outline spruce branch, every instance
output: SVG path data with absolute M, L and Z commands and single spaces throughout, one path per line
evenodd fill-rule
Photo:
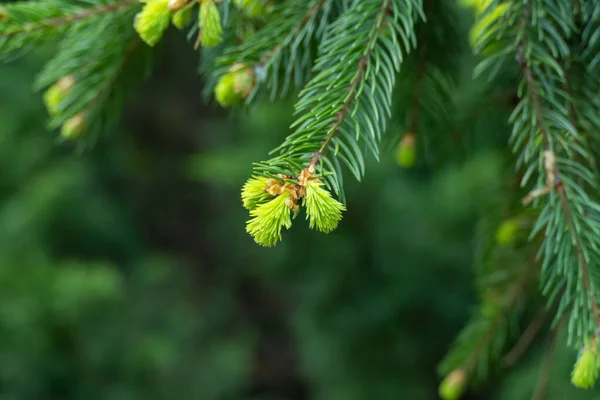
M 523 213 L 501 223 L 494 220 L 502 215 L 482 220 L 476 235 L 479 244 L 476 264 L 480 302 L 479 309 L 459 334 L 451 349 L 439 366 L 439 372 L 445 376 L 452 371 L 463 370 L 474 384 L 488 376 L 488 371 L 494 367 L 506 366 L 507 357 L 516 359 L 526 346 L 519 339 L 507 356 L 503 356 L 507 343 L 513 339 L 512 335 L 518 332 L 514 325 L 518 324 L 527 304 L 531 299 L 531 292 L 538 282 L 539 274 L 534 258 L 539 246 L 539 239 L 531 241 L 527 240 L 527 235 L 535 220 L 529 213 Z M 520 337 L 529 338 L 537 329 L 526 329 Z M 498 213 L 498 207 L 494 207 L 494 212 Z M 513 228 L 506 229 L 507 225 Z
M 62 137 L 68 139 L 74 138 L 69 131 L 75 127 L 76 137 L 85 132 L 85 140 L 80 143 L 89 143 L 99 135 L 101 131 L 108 129 L 115 123 L 120 113 L 125 93 L 146 76 L 140 70 L 148 70 L 147 58 L 133 57 L 151 49 L 146 46 L 140 47 L 141 39 L 134 29 L 132 23 L 136 8 L 125 8 L 118 12 L 97 16 L 95 23 L 73 26 L 66 34 L 59 44 L 57 53 L 45 66 L 37 77 L 35 85 L 37 89 L 51 88 L 45 93 L 51 93 L 66 79 L 70 83 L 68 91 L 64 91 L 54 100 L 56 104 L 49 110 L 51 118 L 49 124 L 52 129 L 62 125 Z M 89 37 L 85 42 L 80 37 Z
M 260 68 L 264 68 L 273 63 L 273 60 L 280 56 L 285 47 L 286 43 L 291 43 L 298 38 L 302 38 L 305 30 L 317 15 L 317 14 L 323 7 L 327 0 L 319 0 L 312 3 L 309 3 L 310 7 L 302 18 L 290 31 L 282 43 L 278 43 L 271 49 L 264 54 L 256 66 Z
M 542 269 L 543 294 L 548 296 L 550 302 L 560 297 L 555 323 L 565 313 L 569 314 L 568 343 L 578 346 L 596 331 L 600 323 L 597 300 L 598 299 L 600 255 L 600 205 L 597 199 L 599 188 L 593 165 L 586 165 L 592 151 L 580 130 L 581 123 L 571 124 L 576 113 L 570 112 L 572 100 L 565 88 L 570 86 L 567 81 L 570 62 L 578 57 L 569 45 L 576 34 L 575 18 L 570 2 L 559 0 L 544 0 L 511 3 L 502 16 L 489 27 L 480 46 L 486 57 L 477 67 L 476 71 L 492 70 L 492 76 L 498 66 L 516 60 L 520 70 L 519 101 L 510 118 L 513 127 L 511 141 L 517 157 L 517 168 L 524 168 L 521 186 L 525 186 L 534 175 L 540 184 L 526 196 L 524 203 L 542 204 L 542 209 L 531 235 L 544 231 L 544 237 L 538 255 L 543 260 Z M 495 2 L 490 12 L 494 13 Z M 545 18 L 537 18 L 544 13 Z
M 463 370 L 473 381 L 485 379 L 489 365 L 500 357 L 504 348 L 507 337 L 508 326 L 511 320 L 517 318 L 522 310 L 520 306 L 524 299 L 526 289 L 530 283 L 530 274 L 526 273 L 521 275 L 509 290 L 502 298 L 499 303 L 485 299 L 478 313 L 468 323 L 458 336 L 452 348 L 440 365 L 439 370 L 441 374 L 445 375 L 456 369 Z
M 444 0 L 432 0 L 424 3 L 425 21 L 419 21 L 415 29 L 418 45 L 415 51 L 408 56 L 397 79 L 398 83 L 395 91 L 393 105 L 394 112 L 391 126 L 398 126 L 399 142 L 393 139 L 392 144 L 396 145 L 396 160 L 401 167 L 409 168 L 414 165 L 418 157 L 416 148 L 427 148 L 430 156 L 439 157 L 449 148 L 448 134 L 437 135 L 436 132 L 445 132 L 451 127 L 457 125 L 458 108 L 457 100 L 462 96 L 459 86 L 464 60 L 470 55 L 471 51 L 462 40 L 465 32 L 464 28 L 460 23 L 460 10 L 455 3 Z
M 343 192 L 340 159 L 359 181 L 364 173 L 364 159 L 360 147 L 363 143 L 373 154 L 378 155 L 378 143 L 385 129 L 391 110 L 391 94 L 397 72 L 403 60 L 403 53 L 408 53 L 415 44 L 414 26 L 416 14 L 421 12 L 421 5 L 410 0 L 370 0 L 356 3 L 341 15 L 328 29 L 325 40 L 319 49 L 320 56 L 313 69 L 316 74 L 300 93 L 295 109 L 296 120 L 292 126 L 295 131 L 273 152 L 280 154 L 271 160 L 256 164 L 255 172 L 259 174 L 282 174 L 295 177 L 312 166 L 318 167 L 318 173 L 327 177 L 328 186 L 334 190 L 343 198 Z
M 366 67 L 371 60 L 375 43 L 383 27 L 383 18 L 390 8 L 392 0 L 384 0 L 381 4 L 380 8 L 375 17 L 374 29 L 370 33 L 366 41 L 365 51 L 357 63 L 356 72 L 345 95 L 341 108 L 337 113 L 334 120 L 329 127 L 320 149 L 314 152 L 313 156 L 307 166 L 308 169 L 311 166 L 316 166 L 327 150 L 333 138 L 339 131 L 347 116 L 350 107 L 358 93 L 359 86 L 365 78 Z
M 43 18 L 38 21 L 25 23 L 15 27 L 0 31 L 0 40 L 21 34 L 29 34 L 43 29 L 56 28 L 62 25 L 66 25 L 76 21 L 92 18 L 105 13 L 111 13 L 123 8 L 131 6 L 139 2 L 136 0 L 123 0 L 110 4 L 102 4 L 98 6 L 57 17 Z M 6 9 L 6 22 L 10 21 L 10 9 Z
M 226 49 L 222 56 L 218 58 L 217 63 L 220 67 L 213 71 L 216 75 L 222 75 L 224 70 L 237 63 L 253 68 L 258 76 L 257 83 L 246 101 L 251 102 L 263 88 L 269 92 L 270 100 L 285 96 L 292 85 L 298 91 L 308 79 L 314 62 L 314 57 L 312 47 L 314 43 L 319 43 L 324 37 L 327 25 L 332 17 L 335 0 L 295 0 L 290 3 L 283 3 L 273 11 L 272 23 L 266 25 L 240 44 Z
M 315 75 L 301 92 L 295 110 L 296 121 L 291 126 L 295 131 L 273 152 L 280 153 L 272 159 L 255 165 L 253 177 L 243 189 L 243 203 L 255 205 L 246 229 L 259 244 L 271 246 L 281 239 L 281 228 L 289 228 L 289 224 L 276 220 L 269 220 L 255 210 L 267 209 L 271 203 L 279 205 L 278 196 L 293 193 L 284 204 L 296 214 L 300 210 L 299 200 L 306 211 L 311 227 L 326 233 L 335 229 L 345 208 L 343 204 L 333 198 L 323 186 L 327 183 L 343 201 L 343 189 L 339 159 L 345 163 L 359 181 L 364 173 L 365 164 L 359 144 L 364 143 L 377 155 L 377 141 L 381 138 L 391 112 L 391 99 L 396 75 L 400 68 L 405 52 L 409 52 L 415 44 L 414 24 L 417 13 L 422 13 L 421 4 L 412 0 L 368 0 L 355 3 L 327 28 L 326 38 L 319 48 L 320 56 L 313 69 Z M 260 196 L 244 197 L 261 177 L 268 177 L 272 184 L 262 189 L 276 198 L 266 203 L 256 203 Z
M 546 187 L 538 195 L 554 190 L 558 196 L 564 219 L 572 240 L 572 245 L 575 251 L 577 263 L 581 271 L 580 276 L 583 284 L 583 288 L 589 296 L 589 300 L 592 315 L 596 328 L 600 327 L 600 314 L 598 308 L 595 283 L 590 277 L 589 267 L 581 235 L 585 234 L 575 224 L 573 213 L 573 203 L 569 197 L 564 185 L 565 180 L 555 159 L 555 153 L 554 142 L 559 141 L 558 137 L 553 140 L 544 120 L 544 116 L 549 113 L 542 105 L 530 63 L 526 58 L 529 36 L 529 30 L 525 27 L 528 22 L 528 18 L 531 11 L 527 6 L 523 11 L 522 23 L 524 32 L 517 48 L 516 58 L 522 70 L 526 85 L 526 90 L 532 104 L 535 126 L 541 135 L 543 144 L 547 179 Z M 572 113 L 567 110 L 567 118 L 573 118 Z M 574 131 L 574 136 L 573 140 L 577 140 L 577 136 Z M 571 130 L 575 130 L 575 126 L 570 126 Z M 580 213 L 579 209 L 574 211 Z M 584 214 L 579 216 L 585 218 Z
M 0 55 L 6 55 L 18 50 L 22 51 L 32 45 L 49 41 L 64 33 L 75 25 L 104 15 L 118 12 L 124 9 L 131 8 L 139 4 L 137 0 L 100 1 L 96 4 L 88 2 L 75 1 L 71 2 L 54 0 L 50 1 L 19 2 L 1 7 L 2 15 L 0 19 Z

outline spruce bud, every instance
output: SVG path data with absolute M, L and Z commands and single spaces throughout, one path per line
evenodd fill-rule
M 220 105 L 224 107 L 238 104 L 250 94 L 254 86 L 254 73 L 252 69 L 241 64 L 236 64 L 224 75 L 220 78 L 215 88 L 215 96 Z
M 463 394 L 466 387 L 467 379 L 467 375 L 465 369 L 456 369 L 446 376 L 440 385 L 439 389 L 439 393 L 440 397 L 444 400 L 458 400 Z
M 150 46 L 154 46 L 162 37 L 169 25 L 171 18 L 171 11 L 169 7 L 169 0 L 140 0 L 145 3 L 145 4 L 141 12 L 136 15 L 134 21 L 134 27 L 140 36 L 142 40 Z
M 222 39 L 222 27 L 219 12 L 214 0 L 203 0 L 200 5 L 199 20 L 199 27 L 201 31 L 200 42 L 204 47 L 213 47 L 219 44 Z
M 56 115 L 60 110 L 60 104 L 64 99 L 75 84 L 75 79 L 71 74 L 62 78 L 45 92 L 43 97 L 44 103 L 50 115 Z
M 416 161 L 416 148 L 415 150 L 416 138 L 414 132 L 407 132 L 402 138 L 397 148 L 396 157 L 396 161 L 400 166 L 405 168 L 409 168 L 413 167 Z
M 85 131 L 86 127 L 86 119 L 84 113 L 79 113 L 64 122 L 61 128 L 61 135 L 64 139 L 71 140 L 76 139 Z
M 511 244 L 514 240 L 518 234 L 519 228 L 518 221 L 514 219 L 510 219 L 503 222 L 500 226 L 496 232 L 496 242 L 500 245 L 507 246 Z
M 574 366 L 571 379 L 572 384 L 576 387 L 585 389 L 589 389 L 593 387 L 598 377 L 599 371 L 597 348 L 596 339 L 594 339 L 587 342 L 581 351 L 579 357 Z

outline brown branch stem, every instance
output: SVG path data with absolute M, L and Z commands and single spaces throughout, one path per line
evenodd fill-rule
M 506 368 L 510 368 L 518 362 L 525 353 L 538 334 L 548 316 L 548 312 L 546 309 L 542 309 L 525 330 L 517 342 L 504 358 L 504 365 Z

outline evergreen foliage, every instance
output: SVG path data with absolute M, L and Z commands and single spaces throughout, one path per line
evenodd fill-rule
M 57 52 L 37 77 L 35 87 L 43 91 L 52 129 L 61 127 L 61 137 L 87 144 L 114 125 L 126 93 L 149 72 L 151 48 L 158 44 L 171 23 L 180 30 L 193 22 L 187 37 L 196 36 L 195 47 L 203 46 L 203 71 L 221 106 L 255 105 L 263 96 L 273 101 L 295 95 L 294 120 L 291 131 L 271 153 L 271 158 L 254 164 L 251 178 L 242 189 L 242 202 L 251 215 L 246 229 L 260 245 L 274 246 L 304 208 L 310 227 L 329 234 L 336 228 L 346 207 L 344 169 L 361 182 L 367 170 L 366 153 L 379 160 L 381 147 L 394 142 L 401 166 L 443 165 L 477 142 L 474 114 L 498 100 L 499 144 L 509 144 L 513 153 L 507 156 L 516 167 L 516 177 L 490 176 L 488 180 L 500 182 L 510 198 L 509 204 L 487 204 L 481 208 L 482 227 L 477 239 L 476 276 L 480 305 L 439 368 L 445 377 L 439 393 L 446 398 L 459 398 L 468 383 L 479 383 L 502 364 L 517 358 L 509 348 L 531 340 L 539 313 L 551 312 L 554 316 L 551 329 L 567 328 L 567 343 L 581 352 L 571 379 L 577 387 L 591 388 L 598 375 L 597 338 L 600 327 L 600 184 L 597 160 L 600 148 L 600 12 L 595 0 L 470 1 L 465 3 L 473 13 L 476 21 L 468 34 L 457 17 L 462 11 L 450 0 L 283 0 L 269 4 L 258 1 L 212 1 L 55 0 L 11 3 L 0 8 L 0 57 L 11 58 L 47 42 L 56 43 Z M 385 133 L 400 127 L 397 137 L 385 139 Z M 533 328 L 521 329 L 523 322 L 531 319 Z M 449 131 L 443 138 L 427 132 Z M 472 56 L 469 42 L 478 56 Z

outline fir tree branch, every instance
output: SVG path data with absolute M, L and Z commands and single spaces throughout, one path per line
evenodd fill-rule
M 365 162 L 360 145 L 364 144 L 373 154 L 378 155 L 378 143 L 386 127 L 391 111 L 391 97 L 396 75 L 406 53 L 410 51 L 416 42 L 414 26 L 417 13 L 422 13 L 420 1 L 412 0 L 369 0 L 356 3 L 341 15 L 328 29 L 325 40 L 319 49 L 320 56 L 313 69 L 315 75 L 300 93 L 295 109 L 296 120 L 292 126 L 294 130 L 274 152 L 279 154 L 268 161 L 256 164 L 255 173 L 266 176 L 278 174 L 295 177 L 312 166 L 317 167 L 318 174 L 325 176 L 328 184 L 343 200 L 343 190 L 340 161 L 344 163 L 359 181 L 363 175 Z
M 338 111 L 326 134 L 320 149 L 316 151 L 307 166 L 307 168 L 317 164 L 326 152 L 333 138 L 338 132 L 347 116 L 348 111 L 358 92 L 359 86 L 365 77 L 366 68 L 371 59 L 375 42 L 380 34 L 383 27 L 383 18 L 390 9 L 392 0 L 383 0 L 380 9 L 376 15 L 372 30 L 366 40 L 365 50 L 362 56 L 359 60 L 356 67 L 356 72 L 345 95 L 345 99 L 341 106 L 341 110 Z
M 578 347 L 599 328 L 600 320 L 597 301 L 600 284 L 598 269 L 600 262 L 600 204 L 597 200 L 600 189 L 596 173 L 582 160 L 588 160 L 592 151 L 579 130 L 580 124 L 572 125 L 569 104 L 573 101 L 565 91 L 568 67 L 577 56 L 569 44 L 577 32 L 573 8 L 568 0 L 531 0 L 524 2 L 509 3 L 505 7 L 503 16 L 491 24 L 480 47 L 486 51 L 486 58 L 475 69 L 480 72 L 491 68 L 493 76 L 498 66 L 515 59 L 520 67 L 521 81 L 519 88 L 520 101 L 514 109 L 509 121 L 513 126 L 511 142 L 517 156 L 517 168 L 525 167 L 520 186 L 525 186 L 533 175 L 544 187 L 534 189 L 523 199 L 525 204 L 531 201 L 544 205 L 532 230 L 532 236 L 544 231 L 544 238 L 538 254 L 543 260 L 542 267 L 543 294 L 549 297 L 549 302 L 560 297 L 555 322 L 565 313 L 569 313 L 568 343 Z
M 90 103 L 88 110 L 93 110 L 106 100 L 119 78 L 123 72 L 125 66 L 132 55 L 142 42 L 140 37 L 136 35 L 129 43 L 122 53 L 122 56 L 119 62 L 104 82 L 104 86 L 98 93 Z
M 13 27 L 9 27 L 0 31 L 0 40 L 7 39 L 20 34 L 30 34 L 42 30 L 52 28 L 56 28 L 63 25 L 67 25 L 77 21 L 89 19 L 107 13 L 111 13 L 124 8 L 127 8 L 140 3 L 136 0 L 122 0 L 112 4 L 102 4 L 98 6 L 74 12 L 73 14 L 54 17 L 44 18 L 34 22 L 29 22 Z M 5 22 L 10 22 L 10 16 L 7 11 Z
M 529 242 L 526 235 L 534 221 L 528 213 L 523 213 L 513 217 L 510 221 L 517 226 L 517 232 L 512 232 L 510 239 L 503 234 L 499 240 L 497 217 L 504 221 L 501 226 L 506 222 L 499 211 L 505 207 L 494 207 L 496 218 L 482 220 L 477 230 L 478 256 L 476 263 L 480 304 L 478 311 L 461 331 L 451 349 L 439 366 L 440 373 L 444 375 L 458 369 L 465 371 L 473 382 L 486 377 L 488 370 L 499 362 L 505 363 L 503 356 L 507 341 L 511 339 L 511 332 L 516 332 L 514 325 L 518 323 L 529 297 L 529 292 L 537 283 L 539 275 L 534 255 L 539 247 L 539 238 Z
M 64 126 L 65 122 L 76 117 L 85 120 L 85 139 L 95 139 L 103 130 L 107 130 L 117 122 L 123 103 L 125 93 L 134 85 L 147 76 L 139 71 L 148 71 L 148 58 L 140 57 L 144 51 L 151 51 L 150 47 L 145 46 L 140 50 L 140 37 L 133 28 L 132 23 L 136 10 L 132 8 L 124 8 L 120 12 L 97 15 L 94 23 L 79 24 L 71 28 L 59 43 L 56 53 L 37 77 L 35 85 L 37 89 L 51 88 L 66 76 L 73 82 L 67 93 L 65 92 L 55 110 L 51 111 L 50 128 Z M 89 144 L 92 140 L 80 141 Z M 82 36 L 90 39 L 81 40 Z
M 593 283 L 590 278 L 589 267 L 582 249 L 582 240 L 574 223 L 568 197 L 562 182 L 560 169 L 558 165 L 554 165 L 552 172 L 554 176 L 553 188 L 558 195 L 562 209 L 564 218 L 571 236 L 577 259 L 581 272 L 584 288 L 588 293 L 590 297 L 592 312 L 596 327 L 600 327 L 600 315 L 595 294 L 596 290 Z M 522 69 L 526 84 L 527 90 L 533 104 L 535 117 L 535 123 L 541 134 L 545 151 L 550 152 L 554 155 L 554 151 L 548 130 L 543 119 L 544 112 L 542 105 L 535 83 L 532 71 L 525 57 L 527 42 L 528 38 L 527 34 L 523 34 L 521 41 L 517 48 L 517 61 Z M 523 13 L 522 24 L 526 24 L 530 11 L 527 7 Z
M 523 280 L 516 285 L 510 293 L 505 302 L 502 309 L 496 314 L 494 316 L 493 320 L 488 324 L 487 328 L 468 358 L 464 362 L 461 367 L 468 371 L 472 371 L 480 360 L 482 352 L 487 351 L 491 343 L 496 337 L 499 327 L 503 324 L 510 313 L 520 300 L 523 294 L 525 286 L 525 281 Z
M 301 32 L 323 7 L 327 0 L 318 0 L 313 3 L 303 17 L 296 26 L 294 26 L 282 43 L 278 43 L 262 57 L 256 66 L 262 68 L 270 64 L 273 60 L 275 58 L 280 55 L 285 47 L 285 43 L 293 42 L 296 38 L 300 36 Z
M 314 55 L 311 47 L 314 41 L 321 41 L 332 13 L 334 0 L 295 0 L 291 3 L 284 3 L 274 10 L 272 18 L 274 22 L 266 25 L 240 44 L 226 49 L 224 53 L 217 61 L 219 68 L 212 72 L 216 75 L 223 75 L 233 64 L 238 63 L 254 68 L 257 76 L 257 83 L 248 97 L 248 103 L 253 100 L 260 90 L 265 89 L 270 91 L 270 97 L 272 101 L 278 96 L 284 96 L 292 84 L 299 90 L 309 78 L 314 61 Z M 283 84 L 280 82 L 283 71 Z

